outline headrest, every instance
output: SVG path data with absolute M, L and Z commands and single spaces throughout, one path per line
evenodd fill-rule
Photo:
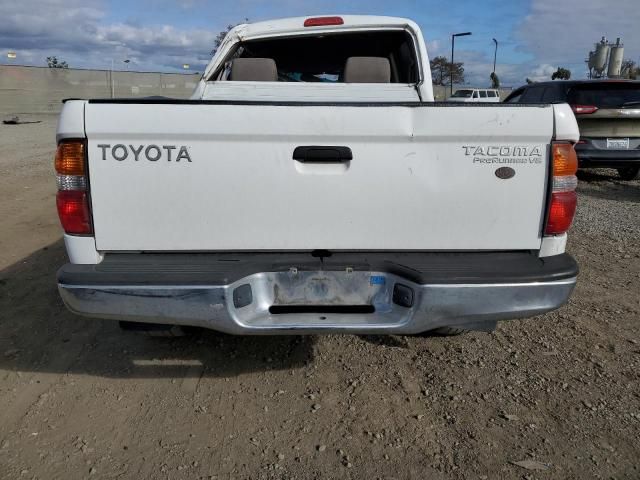
M 236 58 L 232 62 L 230 81 L 264 81 L 273 82 L 278 81 L 278 75 L 275 60 L 268 58 Z
M 390 71 L 390 64 L 388 59 L 383 57 L 349 57 L 346 62 L 344 72 L 344 81 L 347 83 L 390 83 L 391 76 Z

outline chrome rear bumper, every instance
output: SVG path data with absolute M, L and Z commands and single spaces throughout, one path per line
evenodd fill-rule
M 393 273 L 382 271 L 355 271 L 350 268 L 338 271 L 302 271 L 292 268 L 287 271 L 254 273 L 226 285 L 214 284 L 185 285 L 181 284 L 95 284 L 69 283 L 59 276 L 59 292 L 71 312 L 90 317 L 142 322 L 197 326 L 233 334 L 287 334 L 344 333 L 367 334 L 414 334 L 444 326 L 491 325 L 494 321 L 530 317 L 556 309 L 567 301 L 576 283 L 576 277 L 549 280 L 508 283 L 442 283 L 420 284 Z

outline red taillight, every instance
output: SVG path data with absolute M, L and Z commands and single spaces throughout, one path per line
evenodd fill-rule
M 549 235 L 562 234 L 570 229 L 575 213 L 577 205 L 577 195 L 575 191 L 569 192 L 560 192 L 552 193 L 548 220 L 545 233 Z
M 343 25 L 344 21 L 342 17 L 334 16 L 332 17 L 320 17 L 310 18 L 306 19 L 304 23 L 304 27 L 329 26 L 334 25 Z
M 91 219 L 89 209 L 87 193 L 81 190 L 63 190 L 57 192 L 56 203 L 59 216 L 64 231 L 69 234 L 88 234 L 92 233 Z
M 58 145 L 55 162 L 56 178 L 58 189 L 56 200 L 57 208 L 60 220 L 65 233 L 79 235 L 93 234 L 93 231 L 87 189 L 88 182 L 86 172 L 85 141 L 81 139 L 65 140 Z
M 572 105 L 571 107 L 573 111 L 576 115 L 588 114 L 592 114 L 596 112 L 598 109 L 598 107 L 589 105 Z
M 554 235 L 566 233 L 571 225 L 575 214 L 577 203 L 577 195 L 575 191 L 577 184 L 577 179 L 576 174 L 578 166 L 577 156 L 573 144 L 566 142 L 553 142 L 551 146 L 552 160 L 552 192 L 545 232 L 546 235 Z

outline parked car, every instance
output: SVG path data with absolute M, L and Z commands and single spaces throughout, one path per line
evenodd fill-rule
M 500 95 L 498 90 L 494 89 L 487 89 L 472 88 L 468 89 L 458 89 L 452 96 L 448 97 L 447 101 L 452 102 L 461 102 L 472 103 L 476 102 L 499 103 L 500 101 Z
M 61 113 L 57 133 L 57 205 L 70 262 L 59 270 L 57 280 L 62 299 L 72 311 L 90 317 L 203 327 L 234 334 L 362 333 L 415 334 L 436 329 L 449 334 L 464 329 L 493 329 L 497 320 L 531 317 L 557 308 L 567 301 L 576 283 L 577 264 L 564 250 L 576 205 L 576 158 L 573 145 L 580 135 L 569 105 L 521 106 L 434 103 L 427 50 L 419 27 L 407 18 L 346 16 L 284 19 L 237 26 L 230 31 L 212 59 L 190 100 L 161 98 L 68 100 Z
M 505 103 L 556 103 L 565 102 L 570 104 L 576 117 L 580 131 L 580 140 L 576 146 L 580 168 L 612 168 L 617 169 L 621 178 L 627 180 L 640 179 L 640 81 L 620 80 L 577 80 L 575 81 L 555 81 L 535 83 L 516 89 L 505 99 Z

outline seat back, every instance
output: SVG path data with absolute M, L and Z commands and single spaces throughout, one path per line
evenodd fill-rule
M 391 72 L 389 60 L 383 57 L 349 57 L 346 62 L 344 72 L 344 79 L 345 83 L 390 83 L 391 79 Z
M 234 81 L 260 81 L 273 82 L 278 81 L 278 76 L 276 64 L 274 60 L 269 58 L 237 58 L 232 61 L 231 72 L 229 80 Z

